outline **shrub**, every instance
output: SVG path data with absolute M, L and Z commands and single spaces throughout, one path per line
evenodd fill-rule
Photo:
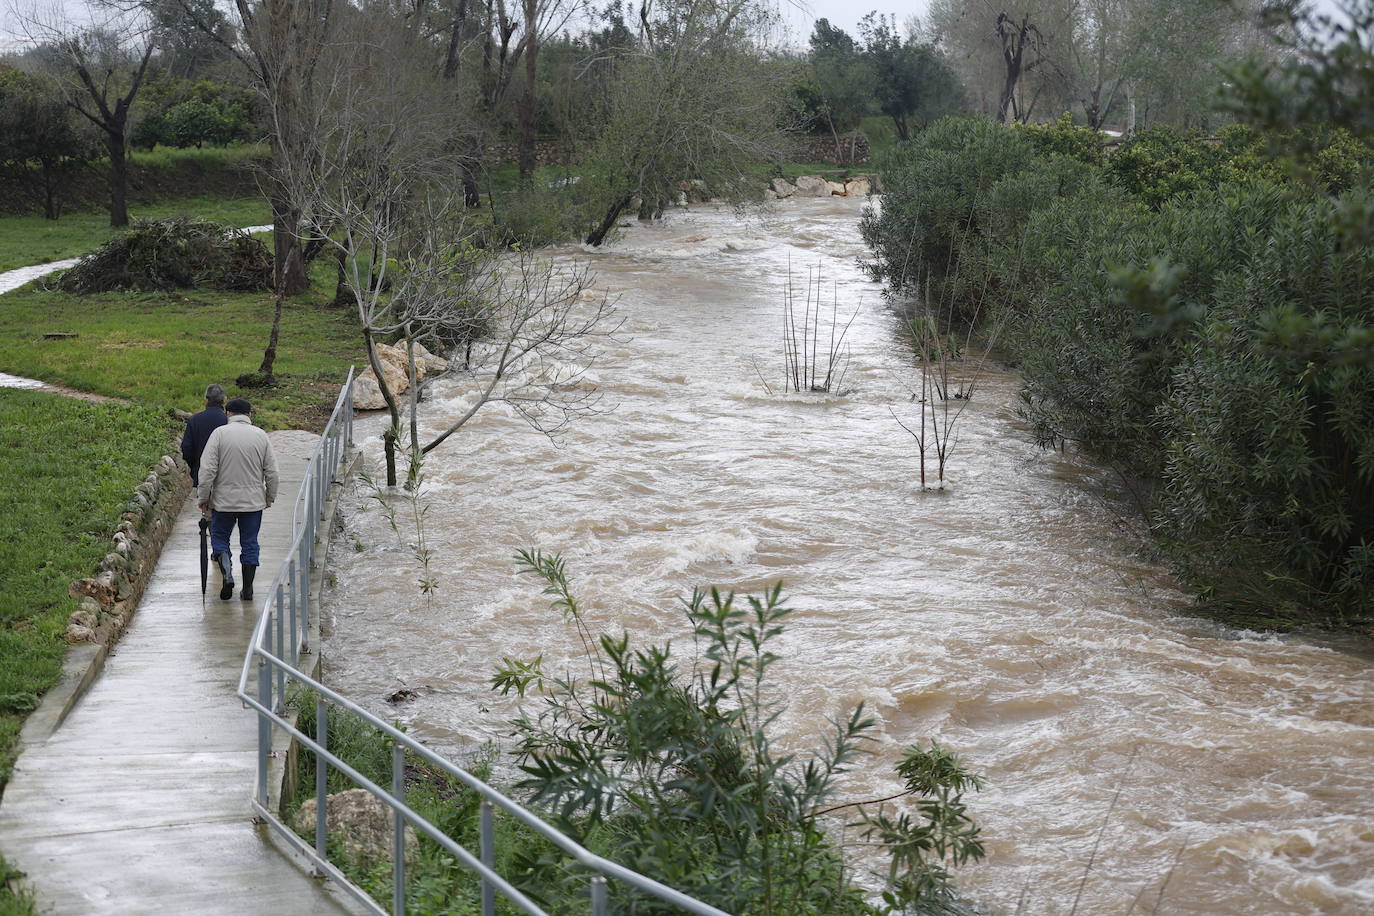
M 885 281 L 893 291 L 913 290 L 921 278 L 928 278 L 937 287 L 931 291 L 936 300 L 944 297 L 943 279 L 960 276 L 964 254 L 979 247 L 989 213 L 984 203 L 988 190 L 1005 177 L 1023 171 L 1035 153 L 1026 137 L 984 119 L 948 118 L 937 123 L 891 155 L 882 163 L 884 191 L 882 208 L 867 208 L 860 224 L 864 238 L 874 253 L 874 259 L 866 265 L 873 278 Z
M 271 289 L 271 254 L 261 242 L 246 233 L 213 222 L 186 217 L 161 220 L 137 221 L 134 226 L 111 239 L 57 279 L 57 286 L 64 291 L 82 295 L 118 289 L 155 289 L 205 287 L 231 291 Z
M 1139 136 L 1099 166 L 1078 147 L 1070 124 L 1047 128 L 945 127 L 930 146 L 918 139 L 891 170 L 896 191 L 865 217 L 864 231 L 877 256 L 874 272 L 898 291 L 927 276 L 932 288 L 966 303 L 965 314 L 1006 322 L 1000 340 L 1024 372 L 1023 411 L 1042 445 L 1079 444 L 1145 486 L 1150 520 L 1161 542 L 1209 601 L 1232 609 L 1264 607 L 1315 622 L 1359 619 L 1374 602 L 1374 243 L 1374 207 L 1364 186 L 1374 147 L 1342 130 L 1324 129 L 1302 143 L 1303 156 L 1275 157 L 1271 150 L 1300 146 L 1244 127 L 1228 130 L 1218 143 L 1164 129 Z M 959 144 L 968 151 L 962 170 L 946 152 Z
M 1058 121 L 1040 125 L 1018 124 L 1013 127 L 1031 143 L 1036 152 L 1042 156 L 1059 155 L 1074 159 L 1091 166 L 1103 166 L 1106 162 L 1106 135 L 1086 127 L 1075 126 L 1071 115 L 1065 112 Z
M 520 764 L 535 802 L 553 808 L 564 826 L 597 852 L 729 912 L 748 914 L 863 914 L 874 912 L 847 878 L 839 846 L 825 834 L 821 814 L 842 809 L 855 815 L 864 834 L 893 853 L 885 899 L 896 912 L 939 910 L 955 901 L 949 868 L 984 855 L 978 830 L 962 803 L 962 792 L 982 784 L 954 755 L 936 745 L 909 747 L 897 770 L 906 788 L 902 804 L 867 808 L 860 802 L 835 806 L 830 800 L 873 725 L 860 707 L 836 722 L 824 750 L 803 759 L 777 751 L 768 732 L 778 711 L 769 696 L 768 669 L 778 658 L 771 649 L 787 613 L 779 585 L 757 598 L 697 590 L 683 606 L 697 648 L 695 664 L 681 668 L 669 645 L 632 647 L 629 635 L 593 634 L 586 625 L 559 557 L 522 551 L 521 566 L 544 581 L 554 605 L 578 631 L 586 651 L 587 679 L 543 677 L 538 660 L 504 661 L 494 685 L 523 694 L 532 688 L 543 696 L 537 713 L 522 712 L 516 723 Z M 660 908 L 621 887 L 615 889 L 617 911 L 660 912 Z M 567 863 L 550 863 L 541 884 L 555 888 Z

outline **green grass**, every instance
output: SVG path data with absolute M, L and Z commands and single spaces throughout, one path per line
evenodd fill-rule
M 185 168 L 189 166 L 209 170 L 239 167 L 252 160 L 265 158 L 271 153 L 267 144 L 238 144 L 229 146 L 178 149 L 170 147 L 157 147 L 150 151 L 138 149 L 131 151 L 129 162 L 141 166 L 168 168 Z
M 237 389 L 235 377 L 257 369 L 268 339 L 274 304 L 269 293 L 223 293 L 201 290 L 111 293 L 82 297 L 42 288 L 40 281 L 0 298 L 0 370 L 159 408 L 201 409 L 204 387 L 211 382 L 223 383 L 230 397 L 245 396 L 255 404 L 255 422 L 267 428 L 320 427 L 328 415 L 350 363 L 363 364 L 361 337 L 353 310 L 329 307 L 333 292 L 332 265 L 315 264 L 313 291 L 285 303 L 275 369 L 278 385 L 269 389 Z M 43 339 L 49 332 L 76 333 L 75 338 Z
M 435 841 L 417 831 L 419 844 L 406 861 L 407 913 L 477 913 L 481 881 Z M 406 802 L 416 812 L 468 850 L 479 849 L 480 796 L 423 760 L 408 754 Z M 390 738 L 350 713 L 331 707 L 328 722 L 328 749 L 381 787 L 391 787 L 392 745 Z M 520 888 L 541 860 L 556 860 L 558 853 L 550 843 L 519 822 L 498 814 L 494 824 L 494 868 Z M 380 902 L 392 900 L 392 870 L 389 851 L 377 858 L 364 861 L 347 853 L 338 832 L 330 833 L 327 856 L 350 880 Z M 284 799 L 286 822 L 291 823 L 304 800 L 315 797 L 315 755 L 303 749 L 297 759 L 295 798 Z M 487 745 L 461 765 L 484 783 L 491 780 L 494 747 Z M 296 726 L 309 735 L 316 732 L 316 707 L 313 694 L 300 694 L 295 701 L 300 713 Z M 327 793 L 339 793 L 356 787 L 352 780 L 331 766 L 327 776 Z M 510 916 L 518 910 L 498 892 L 496 908 L 497 916 Z M 306 842 L 314 843 L 313 828 L 301 835 Z M 524 886 L 526 892 L 550 889 Z
M 0 854 L 0 916 L 36 916 L 38 909 L 31 891 L 24 887 L 22 883 L 23 874 L 17 871 Z M 11 882 L 19 884 L 18 890 L 11 890 Z
M 38 392 L 0 388 L 0 506 L 0 604 L 0 785 L 7 779 L 13 763 L 14 743 L 24 717 L 35 707 L 38 697 L 58 680 L 66 647 L 63 639 L 67 618 L 79 605 L 66 592 L 71 581 L 92 574 L 109 547 L 109 539 L 136 486 L 157 460 L 173 446 L 177 427 L 166 412 L 147 407 L 90 403 Z
M 54 222 L 37 216 L 0 216 L 0 271 L 4 271 L 84 255 L 108 239 L 117 231 L 108 226 L 108 213 L 100 211 L 69 214 Z M 236 226 L 265 225 L 271 222 L 270 208 L 264 199 L 225 199 L 208 196 L 202 196 L 146 205 L 130 205 L 131 219 L 159 218 L 177 215 L 192 215 Z

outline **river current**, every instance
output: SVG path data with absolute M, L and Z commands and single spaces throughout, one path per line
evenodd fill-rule
M 800 750 L 820 746 L 834 719 L 861 701 L 878 722 L 876 752 L 843 779 L 837 802 L 887 795 L 900 787 L 891 769 L 904 745 L 935 737 L 988 779 L 969 807 L 984 829 L 988 858 L 959 872 L 968 895 L 995 912 L 1077 913 L 1374 913 L 1374 685 L 1369 654 L 1313 641 L 1240 632 L 1189 616 L 1185 596 L 1164 569 L 1141 557 L 1139 537 L 1113 513 L 1101 472 L 1083 458 L 1039 451 L 1016 416 L 1017 377 L 990 367 L 958 422 L 948 492 L 919 491 L 914 443 L 889 410 L 914 424 L 917 371 L 898 333 L 899 319 L 860 269 L 859 200 L 784 200 L 761 217 L 708 206 L 672 213 L 662 225 L 632 225 L 604 249 L 557 248 L 554 258 L 590 263 L 596 287 L 615 295 L 625 324 L 592 373 L 610 411 L 576 420 L 552 443 L 498 404 L 429 456 L 423 500 L 437 594 L 421 595 L 405 516 L 397 536 L 363 485 L 344 500 L 345 530 L 334 539 L 326 653 L 330 683 L 457 758 L 509 735 L 513 704 L 487 687 L 500 657 L 542 658 L 549 673 L 577 667 L 579 640 L 511 559 L 521 546 L 563 553 L 591 626 L 692 650 L 677 599 L 702 584 L 756 593 L 780 579 L 793 607 L 774 670 L 781 742 Z M 789 268 L 795 280 L 817 269 L 846 317 L 854 309 L 846 394 L 781 394 L 783 292 Z M 470 403 L 460 382 L 438 380 L 422 410 L 421 427 L 438 430 Z M 366 462 L 379 467 L 381 419 L 360 424 Z M 412 702 L 391 706 L 384 698 L 404 686 L 419 694 Z

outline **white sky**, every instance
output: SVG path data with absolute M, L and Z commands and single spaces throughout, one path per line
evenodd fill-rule
M 862 17 L 872 11 L 895 16 L 899 26 L 911 15 L 925 17 L 930 0 L 777 0 L 788 36 L 782 40 L 792 47 L 804 48 L 817 18 L 825 18 L 854 37 L 858 37 L 857 24 Z M 27 4 L 28 0 L 0 0 L 0 52 L 20 47 L 23 42 L 15 40 L 15 24 L 11 8 L 16 3 Z M 1314 5 L 1320 10 L 1335 13 L 1337 0 L 1314 0 Z
M 804 48 L 818 18 L 827 18 L 831 25 L 842 29 L 853 37 L 858 38 L 857 24 L 861 18 L 871 12 L 895 16 L 899 26 L 912 14 L 924 17 L 929 5 L 929 0 L 857 0 L 779 0 L 783 18 L 791 33 L 790 45 Z

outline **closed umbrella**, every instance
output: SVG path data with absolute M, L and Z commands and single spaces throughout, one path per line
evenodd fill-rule
M 204 605 L 208 579 L 208 540 L 209 520 L 202 516 L 199 522 L 200 540 L 199 566 L 202 597 L 202 605 Z

